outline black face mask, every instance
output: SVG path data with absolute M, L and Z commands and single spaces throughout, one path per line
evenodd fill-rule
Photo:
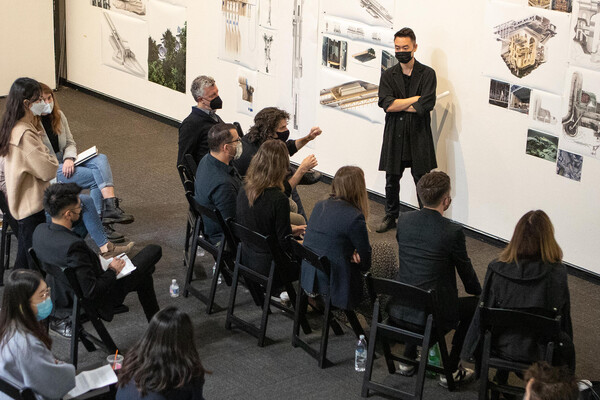
M 277 132 L 277 138 L 280 140 L 284 141 L 284 142 L 288 140 L 290 133 L 290 132 L 291 131 L 287 130 L 282 132 Z
M 218 95 L 217 97 L 211 100 L 209 105 L 211 109 L 215 110 L 220 109 L 221 109 L 223 104 L 222 100 Z
M 403 52 L 395 52 L 395 56 L 398 61 L 403 64 L 405 64 L 411 61 L 413 57 L 411 51 L 405 51 Z

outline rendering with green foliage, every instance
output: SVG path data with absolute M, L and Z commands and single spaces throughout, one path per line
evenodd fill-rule
M 182 28 L 177 28 L 178 34 L 174 35 L 169 28 L 162 35 L 161 42 L 158 42 L 149 36 L 148 69 L 148 80 L 180 92 L 185 93 L 186 89 L 186 45 L 187 21 Z

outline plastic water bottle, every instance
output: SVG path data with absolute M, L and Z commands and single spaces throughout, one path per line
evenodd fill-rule
M 206 256 L 205 255 L 205 251 L 202 247 L 198 246 L 197 251 L 197 256 L 202 257 Z M 202 233 L 200 233 L 199 237 L 202 239 L 204 239 L 204 237 Z
M 172 284 L 171 284 L 169 289 L 170 297 L 174 298 L 179 297 L 180 292 L 178 283 L 177 283 L 176 279 L 172 279 Z
M 360 335 L 355 354 L 355 370 L 358 372 L 364 372 L 366 368 L 367 354 L 367 346 L 366 341 L 364 335 Z
M 440 353 L 439 346 L 437 343 L 429 349 L 428 356 L 428 364 L 434 366 L 440 367 L 441 365 L 441 358 Z M 437 375 L 437 373 L 430 371 L 426 371 L 426 376 L 429 378 L 435 378 Z
M 220 273 L 218 279 L 217 283 L 219 286 L 222 282 L 221 274 Z M 212 269 L 213 273 L 213 277 L 216 272 L 216 261 L 215 264 L 214 264 Z

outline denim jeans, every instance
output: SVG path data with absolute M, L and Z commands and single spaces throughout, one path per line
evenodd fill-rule
M 110 187 L 114 186 L 112 172 L 106 155 L 102 154 L 98 155 L 83 163 L 75 167 L 75 172 L 70 178 L 66 178 L 63 174 L 62 170 L 63 164 L 60 164 L 57 173 L 57 181 L 64 183 L 75 183 L 84 189 L 89 189 L 91 198 L 92 198 L 98 214 L 100 214 L 102 209 L 102 195 L 101 190 L 106 187 Z
M 80 194 L 81 205 L 82 209 L 79 219 L 72 225 L 72 231 L 82 238 L 86 237 L 88 233 L 97 246 L 100 247 L 108 243 L 100 218 L 96 210 L 91 196 L 83 194 Z M 51 220 L 50 216 L 46 213 L 46 221 L 50 222 Z

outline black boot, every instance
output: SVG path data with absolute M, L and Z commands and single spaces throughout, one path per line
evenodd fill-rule
M 102 222 L 104 224 L 110 224 L 115 223 L 128 224 L 134 222 L 134 218 L 132 215 L 124 213 L 124 212 L 119 206 L 119 201 L 116 197 L 112 197 L 114 198 L 103 199 Z
M 105 224 L 107 225 L 103 225 L 103 230 L 105 235 L 108 240 L 114 243 L 121 243 L 125 241 L 125 239 L 124 235 L 118 232 L 113 229 L 112 224 Z

